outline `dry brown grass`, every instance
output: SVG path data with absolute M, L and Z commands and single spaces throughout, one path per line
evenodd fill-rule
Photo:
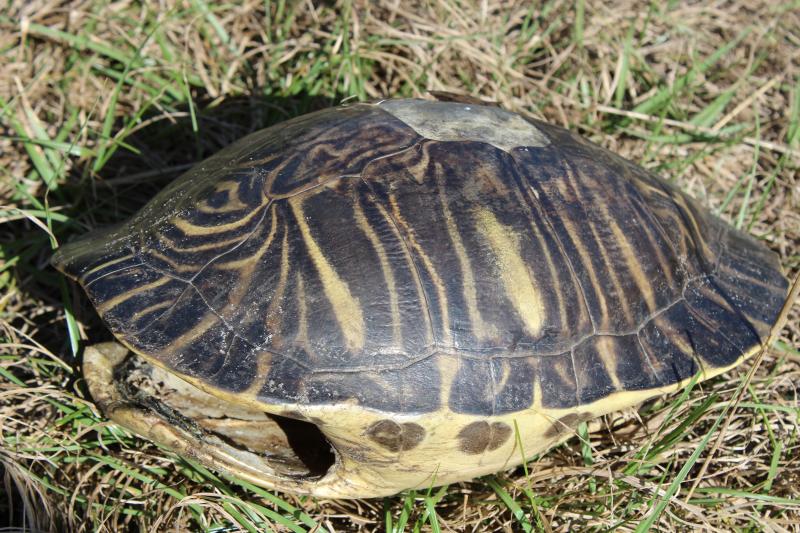
M 183 168 L 247 132 L 340 99 L 424 94 L 428 90 L 467 92 L 569 127 L 658 172 L 766 242 L 792 274 L 800 269 L 800 4 L 739 0 L 646 5 L 629 0 L 593 5 L 555 0 L 529 9 L 527 2 L 433 0 L 427 3 L 354 1 L 314 7 L 310 1 L 265 3 L 253 1 L 218 8 L 195 1 L 140 5 L 132 2 L 18 0 L 0 11 L 0 315 L 0 456 L 4 485 L 0 524 L 44 530 L 154 530 L 225 527 L 242 528 L 277 509 L 289 515 L 264 493 L 211 475 L 110 425 L 95 413 L 81 381 L 65 323 L 65 302 L 73 301 L 80 339 L 93 342 L 109 336 L 78 291 L 66 288 L 47 264 L 51 248 L 45 202 L 50 206 L 53 232 L 60 241 L 87 228 L 124 219 Z M 649 514 L 733 397 L 741 372 L 697 386 L 686 398 L 676 396 L 610 419 L 583 445 L 577 437 L 530 463 L 527 477 L 520 471 L 453 486 L 426 499 L 424 494 L 371 501 L 317 501 L 280 496 L 326 530 L 386 529 L 407 513 L 410 527 L 465 531 L 537 529 L 548 531 L 635 529 Z M 776 348 L 768 352 L 713 454 L 706 447 L 656 523 L 659 530 L 733 530 L 800 531 L 800 310 L 795 306 Z M 687 494 L 705 461 L 709 466 L 692 497 Z M 664 443 L 639 469 L 642 452 Z M 425 501 L 437 512 L 432 520 Z

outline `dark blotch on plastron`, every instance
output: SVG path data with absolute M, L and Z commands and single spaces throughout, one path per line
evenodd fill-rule
M 491 424 L 485 421 L 477 421 L 466 426 L 459 432 L 458 437 L 460 441 L 460 449 L 465 453 L 472 455 L 483 453 L 488 450 L 492 451 L 497 449 L 505 443 L 511 435 L 512 431 L 510 426 L 501 422 L 495 422 Z
M 556 420 L 552 425 L 545 433 L 545 438 L 554 438 L 575 430 L 580 423 L 593 419 L 595 417 L 589 413 L 570 413 Z
M 496 422 L 491 425 L 492 435 L 488 446 L 488 450 L 492 451 L 497 449 L 501 446 L 508 440 L 512 433 L 511 427 L 504 423 L 500 422 Z
M 374 423 L 367 429 L 366 434 L 370 439 L 392 452 L 396 452 L 408 450 L 415 448 L 424 438 L 425 432 L 423 427 L 415 423 L 404 423 L 400 424 L 388 419 L 379 421 Z

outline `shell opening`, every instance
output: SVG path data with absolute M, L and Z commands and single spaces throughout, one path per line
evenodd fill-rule
M 84 371 L 95 401 L 113 419 L 124 426 L 180 453 L 199 460 L 207 465 L 265 486 L 302 485 L 315 482 L 331 472 L 337 461 L 335 450 L 318 426 L 310 422 L 267 413 L 259 409 L 230 402 L 202 391 L 176 376 L 129 353 L 124 357 L 110 357 L 95 350 L 90 356 L 88 349 L 84 362 Z

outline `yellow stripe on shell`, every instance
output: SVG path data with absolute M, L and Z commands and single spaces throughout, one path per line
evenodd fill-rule
M 204 200 L 199 203 L 197 207 L 200 212 L 210 214 L 221 214 L 241 210 L 248 208 L 246 204 L 242 202 L 238 195 L 238 191 L 240 186 L 239 182 L 228 181 L 224 181 L 216 184 L 213 192 L 225 192 L 229 193 L 226 201 L 219 207 L 213 207 L 208 204 L 208 200 Z
M 615 353 L 614 349 L 615 345 L 614 341 L 611 337 L 605 336 L 598 337 L 596 346 L 598 354 L 604 366 L 605 366 L 610 379 L 616 390 L 623 390 L 624 386 L 621 382 L 617 373 L 617 359 L 619 355 Z
M 441 180 L 438 179 L 439 198 L 447 230 L 459 263 L 462 276 L 462 291 L 473 333 L 480 340 L 497 337 L 497 327 L 484 321 L 478 306 L 476 284 L 470 259 L 448 205 L 448 201 Z M 442 174 L 441 164 L 435 163 L 437 178 Z
M 424 267 L 428 272 L 435 287 L 439 304 L 439 309 L 441 317 L 442 338 L 437 340 L 447 346 L 451 345 L 453 341 L 449 316 L 447 292 L 444 284 L 432 261 L 418 242 L 414 231 L 404 219 L 400 211 L 397 199 L 393 194 L 389 194 L 389 200 L 393 218 L 397 223 L 405 228 L 408 236 L 408 241 L 417 253 L 422 261 Z
M 395 222 L 382 204 L 376 202 L 374 205 L 383 218 L 389 225 L 390 228 L 397 239 L 402 245 L 405 259 L 414 281 L 418 296 L 425 308 L 424 316 L 426 328 L 426 345 L 432 344 L 433 340 L 433 326 L 427 306 L 427 302 L 418 270 L 405 239 L 401 233 Z
M 378 256 L 383 276 L 386 282 L 392 318 L 393 340 L 394 346 L 399 347 L 403 346 L 401 327 L 401 317 L 398 299 L 398 294 L 396 289 L 394 275 L 384 246 L 372 227 L 367 220 L 362 207 L 358 200 L 354 200 L 354 214 L 358 226 L 369 240 L 375 251 Z
M 242 270 L 241 279 L 246 280 L 258 264 L 261 259 L 272 244 L 277 230 L 277 214 L 274 205 L 271 209 L 271 223 L 270 230 L 265 240 L 254 254 L 238 259 L 226 262 L 217 262 L 213 263 L 214 268 L 220 270 Z
M 238 229 L 245 225 L 255 217 L 261 213 L 261 208 L 268 204 L 265 203 L 261 206 L 252 208 L 249 213 L 237 220 L 224 224 L 217 224 L 206 226 L 196 225 L 178 216 L 172 218 L 169 222 L 181 231 L 187 236 L 194 237 L 199 236 L 204 237 L 215 234 Z
M 628 299 L 628 295 L 623 289 L 622 284 L 613 265 L 610 255 L 594 224 L 589 222 L 586 226 L 589 230 L 596 244 L 595 248 L 600 254 L 602 261 L 607 267 L 608 275 L 614 287 L 613 294 L 618 295 L 617 300 L 621 306 L 621 311 L 627 324 L 634 322 Z M 608 287 L 600 283 L 585 245 L 578 233 L 572 226 L 572 220 L 564 218 L 564 224 L 568 234 L 573 236 L 580 255 L 592 280 L 593 287 L 602 307 L 601 317 L 606 320 L 610 317 L 606 304 L 606 291 L 611 292 Z M 569 183 L 573 186 L 575 197 L 581 205 L 592 205 L 580 192 L 578 183 L 580 171 L 575 172 L 567 165 L 565 171 L 569 178 Z M 577 246 L 579 241 L 582 246 Z
M 527 332 L 532 336 L 538 336 L 545 322 L 545 307 L 541 292 L 537 288 L 535 279 L 521 256 L 518 236 L 513 233 L 511 229 L 500 223 L 491 211 L 484 209 L 477 211 L 476 224 L 481 234 L 485 237 L 494 253 L 502 282 L 507 296 L 523 323 Z
M 160 287 L 169 282 L 174 280 L 174 278 L 164 276 L 154 281 L 141 285 L 102 302 L 98 303 L 96 307 L 97 311 L 102 315 L 108 312 L 115 307 L 123 303 L 133 297 L 141 293 Z
M 636 256 L 636 254 L 627 237 L 620 227 L 615 218 L 608 213 L 607 209 L 603 206 L 601 209 L 611 230 L 614 235 L 616 243 L 623 256 L 628 270 L 640 292 L 644 298 L 650 312 L 654 312 L 658 306 L 655 297 L 653 285 L 643 270 L 641 261 Z
M 116 258 L 110 261 L 99 264 L 81 275 L 79 279 L 80 283 L 84 283 L 87 277 L 96 272 L 100 270 L 121 262 L 128 260 L 135 256 L 132 254 L 128 254 L 123 256 Z
M 148 314 L 161 309 L 167 309 L 172 306 L 176 302 L 168 300 L 162 301 L 138 310 L 130 316 L 129 320 L 128 318 L 129 323 L 136 323 L 140 319 Z
M 279 330 L 282 316 L 281 307 L 287 285 L 289 272 L 288 233 L 288 226 L 285 225 L 281 251 L 280 269 L 278 283 L 271 299 L 264 318 L 267 331 L 271 334 Z M 273 349 L 280 350 L 283 340 L 276 342 L 276 337 L 273 337 Z M 299 284 L 298 291 L 302 288 Z
M 311 233 L 311 231 L 302 208 L 302 198 L 292 197 L 289 201 L 303 239 L 321 280 L 325 294 L 331 304 L 335 316 L 345 340 L 348 349 L 352 351 L 360 351 L 365 343 L 365 325 L 362 311 L 359 301 L 351 293 L 347 283 L 343 281 L 326 257 Z

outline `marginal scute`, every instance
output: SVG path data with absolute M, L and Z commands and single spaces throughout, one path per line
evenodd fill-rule
M 537 378 L 542 391 L 542 405 L 546 408 L 554 408 L 558 409 L 567 408 L 579 404 L 575 370 L 571 351 L 559 354 L 540 358 L 537 362 Z
M 410 422 L 398 423 L 391 420 L 385 419 L 376 422 L 369 426 L 365 433 L 369 438 L 383 447 L 392 452 L 397 452 L 409 450 L 415 448 L 423 439 L 425 435 L 425 429 L 418 424 Z
M 493 451 L 499 448 L 507 442 L 513 432 L 509 425 L 502 422 L 498 422 L 476 421 L 464 427 L 458 434 L 459 443 L 459 447 L 462 452 L 471 455 L 475 455 L 483 453 L 487 451 Z

